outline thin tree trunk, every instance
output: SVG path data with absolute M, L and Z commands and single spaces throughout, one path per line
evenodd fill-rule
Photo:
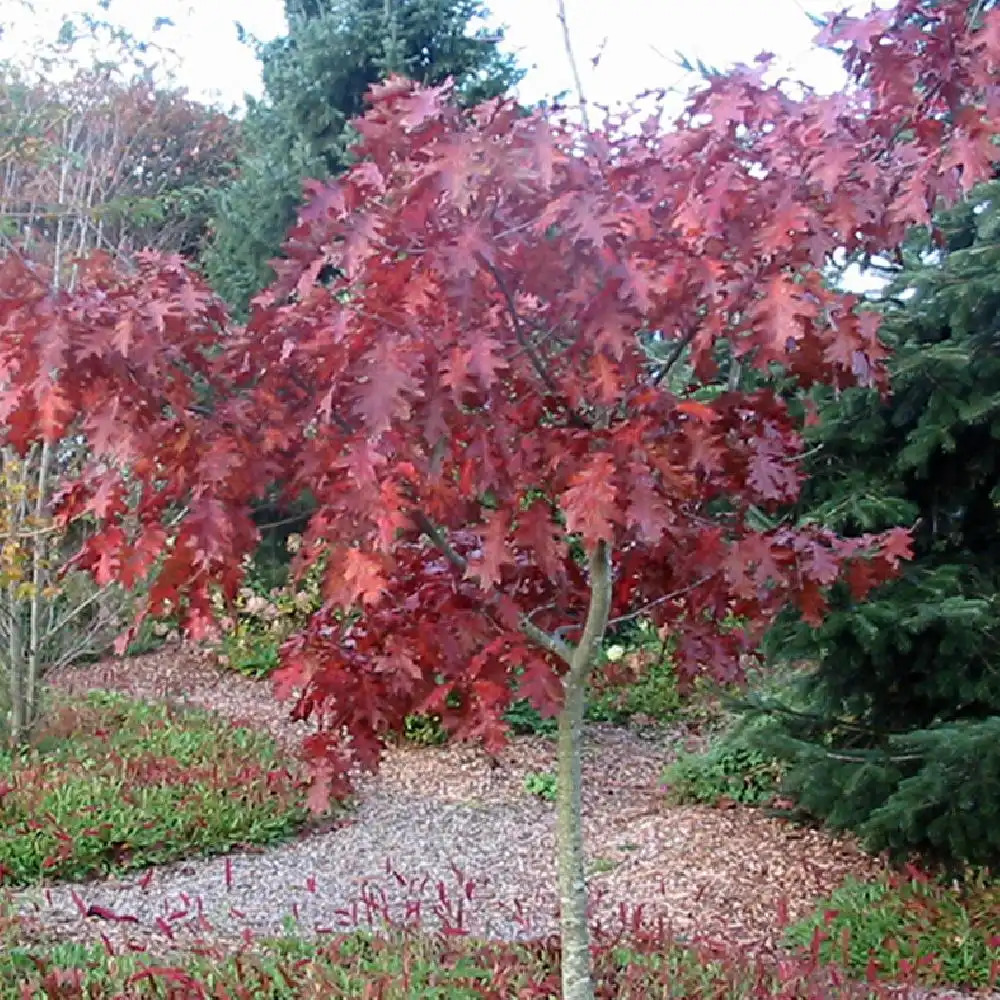
M 26 740 L 30 721 L 27 714 L 24 645 L 24 605 L 21 593 L 21 581 L 14 579 L 6 587 L 7 607 L 5 613 L 8 630 L 8 688 L 10 699 L 10 721 L 9 742 L 12 748 L 20 747 Z M 17 544 L 22 534 L 27 514 L 27 470 L 31 454 L 20 460 L 15 458 L 9 449 L 4 454 L 4 468 L 16 470 L 19 481 L 7 501 L 9 513 L 7 527 L 9 538 Z M 5 478 L 9 489 L 12 476 L 8 474 Z
M 46 514 L 49 488 L 49 479 L 53 450 L 52 445 L 47 440 L 42 444 L 37 481 L 37 495 L 35 501 L 35 522 L 34 527 L 38 534 L 32 541 L 32 573 L 29 615 L 29 645 L 27 671 L 26 702 L 27 723 L 34 726 L 38 710 L 37 694 L 41 671 L 42 629 L 42 618 L 47 602 L 43 594 L 45 564 L 47 553 L 47 537 L 43 531 L 43 520 Z
M 581 794 L 582 786 L 581 744 L 588 676 L 599 656 L 608 621 L 611 602 L 611 571 L 609 546 L 601 541 L 590 554 L 589 563 L 591 596 L 584 633 L 573 654 L 569 669 L 564 679 L 564 706 L 559 718 L 557 810 L 558 875 L 561 929 L 561 971 L 563 1000 L 593 1000 L 594 990 L 591 968 L 585 861 L 582 838 Z
M 26 727 L 23 660 L 22 627 L 20 617 L 20 603 L 18 599 L 16 583 L 9 583 L 7 589 L 7 596 L 9 619 L 8 627 L 9 657 L 10 728 L 8 736 L 10 746 L 15 749 L 21 746 L 24 740 Z

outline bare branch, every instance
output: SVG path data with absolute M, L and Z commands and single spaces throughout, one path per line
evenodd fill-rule
M 572 645 L 540 628 L 530 621 L 527 616 L 522 616 L 520 623 L 521 631 L 529 638 L 570 665 L 572 664 L 575 649 Z
M 678 340 L 669 356 L 660 366 L 652 381 L 653 386 L 659 385 L 669 374 L 682 355 L 686 347 L 688 347 L 693 340 L 697 331 L 693 329 Z
M 591 130 L 587 102 L 582 84 L 582 80 L 573 48 L 566 9 L 565 0 L 557 0 L 558 10 L 558 17 L 561 24 L 565 51 L 569 62 L 580 106 L 581 117 L 584 127 L 589 134 Z
M 563 394 L 541 357 L 531 343 L 530 336 L 525 330 L 525 324 L 518 310 L 512 293 L 505 283 L 499 270 L 481 254 L 477 254 L 477 260 L 492 276 L 507 305 L 511 328 L 517 340 L 542 382 L 551 394 L 558 397 Z M 584 416 L 567 405 L 566 408 L 571 422 L 576 426 L 583 428 L 590 428 L 591 424 Z
M 498 269 L 481 254 L 476 254 L 480 264 L 490 273 L 507 304 L 512 329 L 520 345 L 529 358 L 539 377 L 553 395 L 559 395 L 559 388 L 554 379 L 531 344 L 529 338 L 524 329 L 524 323 L 518 310 L 512 294 Z

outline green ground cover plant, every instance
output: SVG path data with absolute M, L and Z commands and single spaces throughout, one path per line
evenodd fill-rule
M 552 938 L 518 944 L 488 943 L 465 937 L 461 931 L 433 935 L 399 930 L 382 936 L 360 931 L 314 941 L 293 937 L 258 942 L 235 956 L 209 953 L 166 961 L 141 953 L 116 952 L 114 948 L 62 942 L 45 949 L 16 940 L 16 922 L 9 922 L 0 957 L 0 998 L 14 1000 L 27 996 L 65 1000 L 116 997 L 136 998 L 221 997 L 272 1000 L 312 997 L 362 997 L 386 1000 L 470 1000 L 474 998 L 548 1000 L 559 996 L 560 957 L 558 943 Z M 809 958 L 766 964 L 716 947 L 683 945 L 669 939 L 662 929 L 617 934 L 595 933 L 594 976 L 596 1000 L 637 1000 L 641 998 L 803 998 L 849 998 L 879 995 L 868 987 L 849 983 L 842 974 Z
M 81 879 L 111 871 L 140 868 L 196 854 L 224 852 L 244 843 L 269 844 L 292 835 L 308 818 L 301 781 L 269 737 L 233 726 L 204 713 L 134 702 L 118 695 L 95 693 L 79 701 L 54 705 L 50 717 L 25 751 L 0 753 L 0 884 L 21 885 L 44 879 Z
M 666 768 L 663 779 L 669 801 L 675 804 L 693 803 L 715 805 L 727 800 L 750 806 L 762 806 L 771 802 L 778 793 L 781 779 L 781 766 L 772 756 L 758 746 L 755 740 L 754 721 L 723 730 L 705 749 L 680 752 L 675 760 Z
M 912 981 L 926 987 L 957 986 L 966 989 L 993 989 L 1000 980 L 1000 882 L 984 871 L 969 873 L 961 883 L 950 883 L 907 865 L 907 870 L 890 874 L 884 880 L 872 883 L 848 881 L 809 917 L 789 927 L 786 937 L 789 946 L 814 953 L 824 962 L 836 962 L 859 977 Z

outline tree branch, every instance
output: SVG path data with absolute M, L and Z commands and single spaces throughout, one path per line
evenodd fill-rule
M 637 618 L 657 606 L 685 595 L 696 589 L 717 574 L 718 570 L 707 574 L 690 584 L 684 587 L 660 596 L 632 612 L 609 620 L 607 626 L 616 625 Z
M 445 556 L 452 565 L 464 573 L 468 571 L 468 561 L 454 549 L 442 529 L 438 526 L 421 510 L 413 509 L 410 513 L 416 525 L 434 544 Z M 564 660 L 567 664 L 571 664 L 575 648 L 558 637 L 547 632 L 532 622 L 529 615 L 521 615 L 520 628 L 525 635 L 548 651 Z
M 580 106 L 581 119 L 587 132 L 591 132 L 591 127 L 588 110 L 588 105 L 582 84 L 582 80 L 573 48 L 566 9 L 565 0 L 557 0 L 558 8 L 558 17 L 561 24 L 565 51 L 569 62 Z
M 518 310 L 512 294 L 498 269 L 481 254 L 477 254 L 480 263 L 489 272 L 506 302 L 511 321 L 511 326 L 520 345 L 529 358 L 538 375 L 549 390 L 555 395 L 559 395 L 559 389 L 554 379 L 530 343 L 524 331 L 524 324 Z
M 690 345 L 696 334 L 697 330 L 692 330 L 679 339 L 667 359 L 663 362 L 654 376 L 652 382 L 654 387 L 660 384 L 668 375 L 683 353 L 686 347 Z
M 521 631 L 529 638 L 564 661 L 568 665 L 572 665 L 575 649 L 572 645 L 540 628 L 530 621 L 527 616 L 522 616 L 520 623 Z
M 542 382 L 551 394 L 558 397 L 563 395 L 554 378 L 533 346 L 524 328 L 525 324 L 517 308 L 513 295 L 507 286 L 500 271 L 479 252 L 476 256 L 479 262 L 492 276 L 507 305 L 511 328 L 517 340 Z M 592 426 L 584 416 L 567 405 L 566 409 L 573 425 L 588 429 Z
M 429 517 L 422 511 L 415 509 L 410 512 L 415 522 L 422 532 L 431 540 L 453 565 L 464 573 L 468 567 L 468 561 L 453 548 L 443 531 L 431 521 Z

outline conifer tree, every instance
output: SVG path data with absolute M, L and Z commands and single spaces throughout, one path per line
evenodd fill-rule
M 1000 181 L 980 186 L 962 205 L 938 217 L 936 231 L 915 233 L 880 307 L 888 315 L 882 332 L 893 348 L 890 398 L 859 388 L 821 399 L 807 484 L 798 514 L 848 535 L 903 525 L 913 528 L 915 558 L 898 578 L 856 603 L 841 588 L 833 612 L 818 630 L 799 623 L 771 635 L 783 656 L 816 664 L 800 678 L 794 712 L 764 701 L 775 712 L 762 740 L 787 763 L 786 786 L 802 807 L 834 826 L 858 831 L 872 848 L 904 853 L 916 850 L 942 861 L 993 863 L 1000 857 L 1000 408 Z
M 265 95 L 261 101 L 249 101 L 245 125 L 245 151 L 239 165 L 239 176 L 219 192 L 214 223 L 215 235 L 203 258 L 204 271 L 217 291 L 240 313 L 254 295 L 274 279 L 269 262 L 276 257 L 303 201 L 303 181 L 308 178 L 327 178 L 341 173 L 349 163 L 350 120 L 364 112 L 364 97 L 370 86 L 394 71 L 425 84 L 437 84 L 452 76 L 462 99 L 470 104 L 504 93 L 521 78 L 513 57 L 500 48 L 503 33 L 484 26 L 488 12 L 480 0 L 286 0 L 289 34 L 260 47 Z

